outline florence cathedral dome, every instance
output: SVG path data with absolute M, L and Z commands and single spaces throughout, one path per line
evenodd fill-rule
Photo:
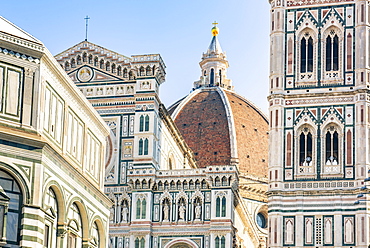
M 222 165 L 233 164 L 237 165 L 241 176 L 257 178 L 266 178 L 268 169 L 268 120 L 261 110 L 248 100 L 236 93 L 231 83 L 231 80 L 226 78 L 227 69 L 229 65 L 226 59 L 226 53 L 222 51 L 218 38 L 218 28 L 213 26 L 212 31 L 213 38 L 206 53 L 203 54 L 200 64 L 201 70 L 201 75 L 200 80 L 194 82 L 194 88 L 192 92 L 169 107 L 169 111 L 177 126 L 187 143 L 193 151 L 199 167 L 205 167 L 209 165 Z

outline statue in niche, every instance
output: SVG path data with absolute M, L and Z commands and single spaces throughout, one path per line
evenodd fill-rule
M 195 218 L 196 220 L 200 220 L 201 216 L 201 208 L 200 203 L 198 203 L 195 208 Z
M 115 213 L 114 208 L 113 206 L 110 210 L 110 215 L 109 219 L 111 224 L 114 223 L 114 211 Z
M 131 86 L 127 87 L 127 94 L 129 94 L 133 93 L 133 87 L 132 86 L 130 87 Z
M 185 207 L 183 203 L 179 206 L 179 220 L 185 220 Z
M 163 221 L 169 221 L 169 206 L 167 202 L 166 202 L 163 207 Z
M 118 94 L 123 94 L 124 92 L 123 91 L 123 87 L 118 87 L 117 90 L 118 88 L 117 93 Z
M 114 88 L 110 87 L 107 89 L 107 93 L 105 93 L 109 95 L 113 94 L 113 89 Z
M 121 213 L 122 219 L 121 223 L 127 223 L 128 219 L 128 208 L 125 202 L 122 207 Z

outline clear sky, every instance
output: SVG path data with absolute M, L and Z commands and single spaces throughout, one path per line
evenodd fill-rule
M 127 56 L 141 54 L 160 53 L 167 67 L 166 82 L 161 86 L 160 95 L 162 100 L 167 107 L 190 92 L 194 82 L 200 78 L 200 70 L 199 63 L 202 55 L 207 49 L 212 37 L 211 33 L 212 23 L 217 20 L 220 30 L 219 39 L 222 49 L 226 52 L 229 65 L 228 78 L 232 80 L 236 92 L 253 102 L 266 113 L 268 106 L 266 98 L 268 93 L 269 44 L 269 5 L 267 0 L 132 0 L 77 0 L 73 1 L 69 0 L 60 1 L 52 0 L 29 0 L 7 1 L 3 0 L 1 4 L 1 15 L 42 41 L 51 52 L 55 55 L 85 39 L 85 22 L 84 18 L 87 14 L 91 18 L 89 22 L 88 40 L 96 44 Z

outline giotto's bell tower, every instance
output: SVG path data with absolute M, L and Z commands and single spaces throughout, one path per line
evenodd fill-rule
M 368 177 L 370 154 L 370 101 L 369 93 L 370 77 L 369 34 L 370 14 L 369 1 L 305 0 L 271 0 L 270 82 L 269 109 L 270 114 L 269 209 L 270 247 L 300 247 L 309 246 L 322 247 L 326 246 L 341 247 L 346 246 L 367 247 L 369 240 L 369 224 L 366 202 L 362 201 L 359 206 L 354 204 L 360 187 L 364 186 L 364 179 Z

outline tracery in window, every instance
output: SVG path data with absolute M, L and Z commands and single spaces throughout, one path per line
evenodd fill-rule
M 326 165 L 336 165 L 339 163 L 338 150 L 339 142 L 338 137 L 338 133 L 339 132 L 335 131 L 334 127 L 330 127 L 330 130 L 327 131 L 326 136 L 325 147 Z
M 299 160 L 300 166 L 310 166 L 312 162 L 312 135 L 308 128 L 304 128 L 303 132 L 300 134 L 299 141 Z
M 145 132 L 143 131 L 148 132 L 149 130 L 149 119 L 150 121 L 149 115 L 141 115 L 140 118 L 139 128 L 139 132 Z
M 300 46 L 301 50 L 301 63 L 300 72 L 303 73 L 309 72 L 313 72 L 313 39 L 309 32 L 306 32 L 304 36 L 305 37 L 302 37 Z
M 136 238 L 135 241 L 135 248 L 145 248 L 145 239 L 143 238 Z
M 335 31 L 336 30 L 331 30 L 327 37 L 326 38 L 326 55 L 325 57 L 326 71 L 338 71 L 339 67 L 339 40 L 338 36 Z
M 221 196 L 217 196 L 216 201 L 216 217 L 226 217 L 226 197 L 223 195 L 219 195 Z
M 297 130 L 296 140 L 297 144 L 296 151 L 296 160 L 297 168 L 296 172 L 297 176 L 303 176 L 310 175 L 310 176 L 314 174 L 316 170 L 316 162 L 315 154 L 316 140 L 315 142 L 316 137 L 314 129 L 309 125 L 305 124 Z M 309 118 L 308 116 L 303 118 Z
M 146 199 L 141 197 L 142 198 L 138 198 L 136 204 L 136 219 L 145 219 L 146 217 Z
M 225 236 L 220 236 L 222 237 L 217 236 L 215 239 L 215 248 L 225 248 L 226 241 Z
M 323 150 L 322 148 L 323 153 L 322 158 L 323 162 L 322 165 L 323 169 L 323 173 L 336 174 L 341 173 L 341 165 L 343 164 L 342 159 L 341 149 L 343 141 L 343 133 L 342 129 L 337 124 L 331 123 L 324 128 L 322 132 L 322 142 Z
M 142 137 L 139 141 L 139 150 L 138 155 L 148 155 L 148 147 L 149 143 L 148 138 L 143 139 Z

